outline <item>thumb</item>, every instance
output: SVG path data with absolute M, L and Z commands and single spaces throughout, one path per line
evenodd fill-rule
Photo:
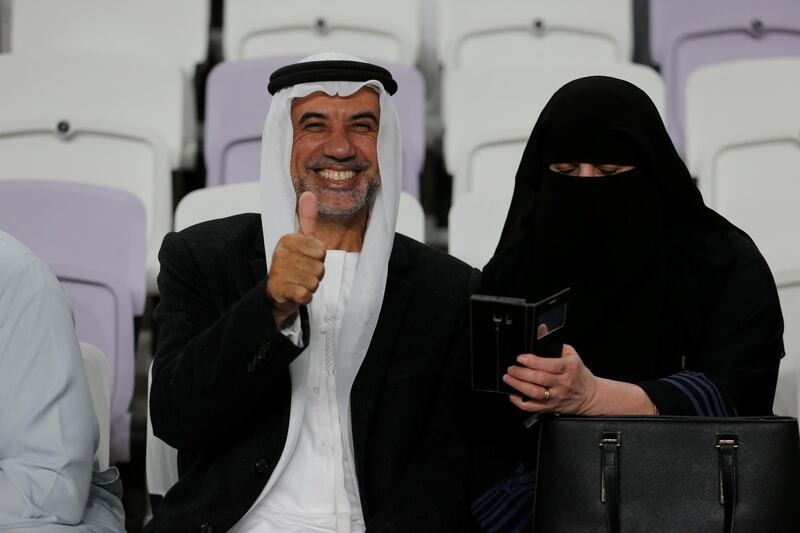
M 297 211 L 299 222 L 299 228 L 300 234 L 307 236 L 315 236 L 317 224 L 317 200 L 315 195 L 309 191 L 304 191 L 298 199 Z

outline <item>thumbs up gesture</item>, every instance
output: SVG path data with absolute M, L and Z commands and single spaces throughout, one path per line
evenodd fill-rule
M 325 244 L 315 237 L 317 222 L 317 200 L 313 193 L 306 191 L 298 198 L 297 211 L 299 222 L 299 232 L 282 236 L 274 250 L 266 289 L 267 295 L 271 302 L 276 325 L 280 328 L 295 315 L 300 307 L 310 302 L 324 275 Z

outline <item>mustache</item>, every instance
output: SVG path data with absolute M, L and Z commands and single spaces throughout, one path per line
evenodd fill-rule
M 355 158 L 346 160 L 339 160 L 334 158 L 323 156 L 318 156 L 308 161 L 305 166 L 309 170 L 317 171 L 321 169 L 328 168 L 338 170 L 348 170 L 357 172 L 361 172 L 370 168 L 371 164 L 369 161 Z

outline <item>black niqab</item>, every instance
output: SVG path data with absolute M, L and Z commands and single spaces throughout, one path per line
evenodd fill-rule
M 518 170 L 511 206 L 497 250 L 484 271 L 484 292 L 536 301 L 569 286 L 572 290 L 567 338 L 594 374 L 633 383 L 680 369 L 659 355 L 679 348 L 680 340 L 670 325 L 679 319 L 681 289 L 714 282 L 714 273 L 729 260 L 724 249 L 709 250 L 693 242 L 693 234 L 707 232 L 723 234 L 736 228 L 705 206 L 687 170 L 673 146 L 655 106 L 644 92 L 626 81 L 598 76 L 571 81 L 553 96 L 534 127 Z M 551 163 L 580 163 L 635 165 L 634 170 L 607 177 L 587 178 L 562 175 L 548 170 Z

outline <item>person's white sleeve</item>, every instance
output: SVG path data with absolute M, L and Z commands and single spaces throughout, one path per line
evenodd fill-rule
M 0 524 L 7 526 L 16 522 L 28 524 L 33 521 L 45 524 L 79 524 L 84 513 L 91 483 L 94 455 L 99 433 L 69 305 L 56 279 L 43 264 L 29 255 L 19 262 L 13 272 L 9 272 L 7 262 L 0 278 Z
M 290 340 L 293 344 L 299 348 L 303 348 L 302 329 L 301 319 L 298 312 L 291 324 L 281 329 L 280 332 Z

